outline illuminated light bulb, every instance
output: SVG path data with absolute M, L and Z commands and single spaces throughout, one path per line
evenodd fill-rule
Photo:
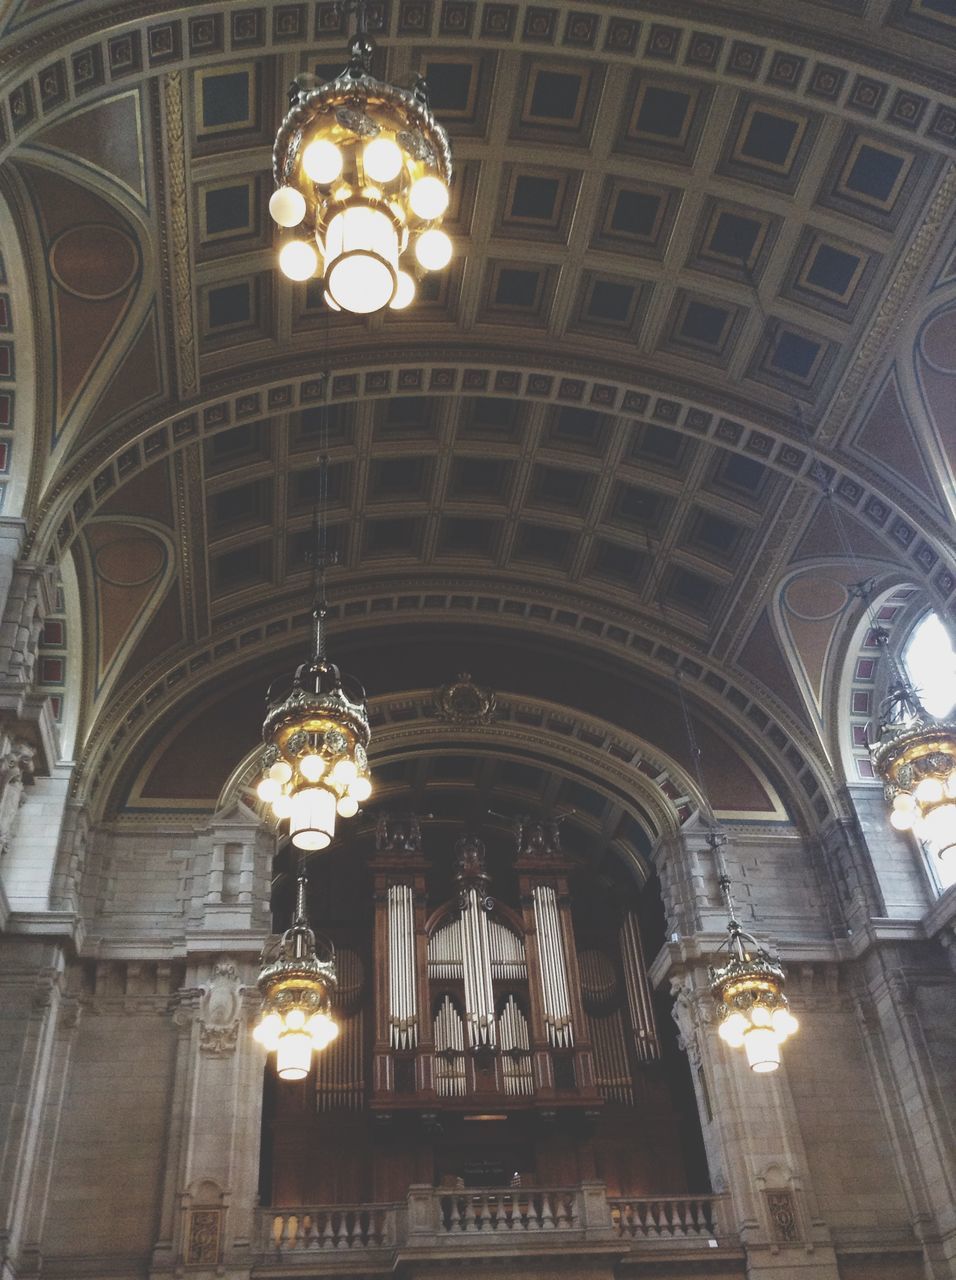
M 358 811 L 358 803 L 352 795 L 345 795 L 338 800 L 337 807 L 338 814 L 344 818 L 349 818 L 354 816 Z
M 890 815 L 890 823 L 897 831 L 905 831 L 909 830 L 913 827 L 915 819 L 915 815 L 912 810 L 904 809 L 894 809 Z
M 916 807 L 916 800 L 909 792 L 899 792 L 894 798 L 893 805 L 894 809 L 902 811 L 913 811 Z
M 397 282 L 395 293 L 389 305 L 392 310 L 402 310 L 408 307 L 415 298 L 416 286 L 414 279 L 406 271 L 398 271 Z
M 281 821 L 289 817 L 292 809 L 292 802 L 290 796 L 283 794 L 279 794 L 272 802 L 273 813 L 276 819 Z
M 422 233 L 418 238 L 415 244 L 415 252 L 416 258 L 420 265 L 427 270 L 440 270 L 447 266 L 452 256 L 452 243 L 448 236 L 442 231 L 436 228 L 432 228 Z
M 409 192 L 408 201 L 413 212 L 424 221 L 430 221 L 441 216 L 447 209 L 449 201 L 448 187 L 436 176 L 425 176 L 413 184 Z
M 737 1048 L 743 1044 L 743 1038 L 747 1028 L 747 1019 L 739 1012 L 735 1011 L 722 1020 L 718 1029 L 718 1034 L 730 1047 Z
M 322 777 L 326 768 L 326 762 L 322 756 L 315 754 L 310 754 L 301 758 L 298 763 L 299 771 L 308 782 L 316 782 Z
M 281 792 L 280 783 L 270 776 L 262 778 L 258 784 L 256 790 L 259 799 L 266 803 L 274 802 Z
M 750 1018 L 754 1027 L 765 1027 L 771 1025 L 771 1013 L 763 1004 L 755 1004 L 750 1011 Z
M 358 771 L 354 762 L 347 758 L 342 758 L 336 762 L 331 775 L 332 781 L 341 786 L 348 786 L 356 780 L 358 775 Z
M 268 1051 L 272 1051 L 276 1048 L 283 1026 L 281 1017 L 274 1011 L 265 1015 L 253 1029 L 253 1038 Z
M 934 804 L 943 798 L 943 784 L 938 778 L 928 777 L 921 780 L 917 786 L 915 792 L 916 800 L 924 804 Z
M 285 1020 L 287 1028 L 294 1030 L 300 1029 L 305 1025 L 306 1019 L 305 1012 L 300 1008 L 294 1007 L 286 1013 Z
M 350 786 L 349 791 L 351 796 L 359 803 L 363 803 L 371 797 L 372 789 L 372 785 L 370 781 L 367 777 L 359 776 Z
M 274 191 L 269 202 L 269 212 L 276 224 L 285 228 L 291 228 L 297 226 L 305 216 L 307 207 L 305 199 L 299 191 L 292 187 L 284 186 Z
M 337 304 L 326 290 L 323 294 L 323 300 L 330 309 L 336 312 L 341 312 L 342 308 Z
M 316 272 L 318 265 L 318 254 L 311 244 L 298 240 L 290 240 L 284 244 L 279 254 L 279 266 L 284 275 L 289 279 L 295 281 L 303 281 L 312 277 Z
M 303 787 L 292 796 L 289 818 L 292 843 L 299 849 L 315 852 L 327 848 L 333 839 L 335 827 L 335 795 L 322 787 Z
M 402 149 L 393 141 L 384 137 L 378 137 L 367 144 L 363 151 L 363 163 L 366 175 L 375 183 L 389 183 L 401 172 L 404 160 Z
M 269 768 L 269 777 L 281 784 L 288 782 L 292 776 L 292 769 L 286 760 L 278 760 Z
M 946 782 L 945 787 L 946 793 L 949 798 L 956 798 L 956 769 L 949 776 Z
M 799 1027 L 798 1021 L 788 1008 L 780 1007 L 774 1010 L 772 1017 L 772 1027 L 781 1042 L 794 1033 Z
M 301 1080 L 307 1076 L 310 1068 L 313 1044 L 311 1036 L 303 1030 L 287 1030 L 280 1036 L 277 1048 L 277 1073 L 280 1078 L 286 1080 Z
M 336 1022 L 326 1013 L 321 1011 L 314 1014 L 309 1020 L 306 1028 L 312 1039 L 313 1044 L 316 1050 L 320 1051 L 327 1047 L 339 1034 L 339 1028 Z
M 326 139 L 317 139 L 309 144 L 305 149 L 302 156 L 302 166 L 307 176 L 314 182 L 320 185 L 328 185 L 337 179 L 342 172 L 343 158 L 340 149 L 333 143 Z
M 749 1067 L 756 1073 L 768 1073 L 776 1070 L 780 1064 L 779 1040 L 770 1026 L 755 1026 L 744 1036 L 744 1046 Z

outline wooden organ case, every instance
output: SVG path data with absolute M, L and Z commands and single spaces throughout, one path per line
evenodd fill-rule
M 380 817 L 366 866 L 372 903 L 371 936 L 363 947 L 339 938 L 341 1036 L 319 1057 L 311 1079 L 299 1087 L 266 1082 L 271 1170 L 261 1190 L 274 1203 L 351 1203 L 400 1200 L 411 1183 L 451 1186 L 568 1185 L 599 1177 L 616 1194 L 678 1193 L 688 1189 L 685 1123 L 680 1113 L 693 1106 L 686 1064 L 669 1037 L 672 1063 L 664 1063 L 643 951 L 635 894 L 595 884 L 584 865 L 563 851 L 557 822 L 530 820 L 516 824 L 509 854 L 499 835 L 494 876 L 483 839 L 471 828 L 425 855 L 420 820 L 410 815 Z M 507 893 L 496 897 L 499 879 Z

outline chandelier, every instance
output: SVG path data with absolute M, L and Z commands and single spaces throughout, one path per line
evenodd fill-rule
M 784 993 L 785 975 L 781 966 L 741 926 L 737 919 L 731 892 L 731 882 L 719 851 L 723 838 L 711 831 L 708 841 L 718 860 L 720 888 L 729 913 L 728 929 L 730 956 L 723 966 L 709 968 L 711 992 L 717 1007 L 718 1034 L 730 1048 L 744 1048 L 749 1066 L 756 1074 L 774 1072 L 780 1065 L 780 1046 L 799 1026 Z
M 336 986 L 334 954 L 329 943 L 329 959 L 319 959 L 316 950 L 316 938 L 308 924 L 306 912 L 306 877 L 301 873 L 298 879 L 296 908 L 292 926 L 282 935 L 275 958 L 262 968 L 257 981 L 262 997 L 262 1010 L 252 1035 L 269 1052 L 276 1051 L 277 1076 L 284 1080 L 302 1080 L 310 1070 L 313 1049 L 321 1052 L 338 1034 L 339 1028 L 331 1016 L 330 1005 Z
M 287 277 L 300 282 L 321 274 L 325 300 L 332 309 L 367 315 L 387 307 L 401 311 L 414 300 L 417 274 L 446 267 L 452 255 L 452 243 L 440 226 L 448 204 L 452 165 L 448 137 L 429 109 L 426 84 L 420 78 L 413 89 L 403 89 L 374 78 L 370 72 L 374 46 L 367 32 L 365 0 L 356 0 L 357 30 L 350 43 L 350 62 L 335 80 L 319 84 L 313 76 L 299 76 L 290 90 L 291 106 L 277 133 L 273 153 L 273 171 L 276 187 L 268 207 L 277 226 L 294 231 L 279 250 L 279 267 Z
M 311 658 L 296 669 L 289 686 L 286 679 L 274 683 L 267 692 L 263 737 L 266 747 L 261 763 L 262 773 L 256 789 L 260 800 L 269 805 L 276 824 L 288 821 L 291 841 L 302 852 L 317 852 L 328 848 L 334 836 L 336 816 L 351 818 L 372 793 L 367 754 L 370 735 L 365 692 L 361 685 L 328 660 L 325 651 L 325 567 L 327 559 L 317 536 L 314 563 L 313 645 Z M 322 456 L 319 489 L 324 490 L 328 459 Z
M 874 769 L 883 782 L 887 799 L 892 801 L 891 824 L 899 831 L 912 830 L 917 837 L 930 845 L 941 860 L 956 858 L 956 723 L 931 716 L 924 708 L 916 692 L 890 657 L 891 681 L 889 694 L 881 705 L 876 742 L 868 744 Z M 876 638 L 888 656 L 888 634 L 880 627 Z

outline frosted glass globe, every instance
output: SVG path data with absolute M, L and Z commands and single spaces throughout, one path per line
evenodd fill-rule
M 894 808 L 890 815 L 890 821 L 892 826 L 899 831 L 907 831 L 913 827 L 915 814 L 912 810 L 898 808 Z
M 319 1051 L 327 1047 L 339 1034 L 339 1027 L 327 1013 L 318 1012 L 310 1018 L 306 1028 L 312 1038 L 314 1048 Z
M 413 212 L 424 221 L 430 221 L 441 216 L 447 209 L 449 201 L 448 187 L 436 176 L 425 176 L 413 184 L 409 193 L 409 204 Z
M 272 193 L 269 203 L 269 212 L 275 222 L 281 227 L 290 228 L 298 225 L 306 215 L 306 201 L 300 192 L 292 187 L 281 187 Z
M 266 777 L 259 782 L 256 789 L 259 799 L 266 803 L 273 802 L 279 795 L 281 790 L 279 782 L 271 777 Z
M 297 240 L 290 240 L 282 248 L 279 255 L 279 265 L 281 270 L 286 277 L 294 281 L 303 281 L 309 279 L 315 274 L 318 264 L 318 254 L 311 244 Z
M 414 299 L 416 292 L 415 280 L 407 272 L 398 271 L 395 293 L 389 305 L 392 310 L 402 310 L 408 307 Z
M 334 181 L 342 171 L 343 159 L 340 149 L 327 139 L 317 139 L 309 144 L 305 149 L 302 156 L 302 165 L 308 177 L 314 182 L 320 185 L 327 185 Z
M 351 795 L 357 802 L 362 803 L 370 797 L 372 792 L 372 786 L 370 780 L 365 777 L 358 777 L 351 785 L 349 790 Z
M 943 784 L 938 778 L 928 777 L 921 780 L 914 791 L 917 801 L 927 804 L 934 804 L 943 798 Z
M 269 770 L 269 777 L 281 784 L 290 781 L 292 774 L 292 769 L 286 760 L 278 760 L 272 764 Z
M 272 804 L 273 814 L 278 821 L 282 821 L 290 816 L 292 809 L 292 802 L 290 797 L 281 793 L 273 800 Z
M 415 246 L 415 252 L 418 263 L 427 270 L 442 270 L 449 262 L 452 255 L 452 245 L 448 236 L 441 230 L 434 228 L 426 231 L 418 237 Z
M 353 817 L 358 812 L 358 803 L 351 795 L 347 795 L 340 798 L 337 804 L 337 810 L 339 815 L 345 818 Z
M 355 763 L 346 757 L 337 761 L 332 772 L 332 780 L 339 785 L 343 786 L 347 786 L 356 780 L 358 773 Z
M 299 771 L 308 782 L 316 782 L 321 778 L 326 768 L 326 763 L 321 755 L 311 754 L 301 758 L 298 763 Z
M 366 176 L 374 182 L 385 183 L 392 181 L 401 171 L 404 157 L 400 147 L 392 140 L 379 136 L 367 144 L 363 151 L 363 162 Z

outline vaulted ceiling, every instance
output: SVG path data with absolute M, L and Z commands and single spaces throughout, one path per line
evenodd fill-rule
M 408 0 L 371 5 L 379 72 L 402 84 L 422 70 L 454 147 L 453 263 L 407 312 L 361 321 L 327 313 L 317 288 L 286 283 L 276 272 L 268 204 L 272 139 L 294 74 L 341 69 L 344 21 L 329 3 L 179 6 L 18 0 L 0 7 L 1 193 L 9 209 L 0 310 L 0 447 L 9 477 L 4 514 L 24 517 L 31 556 L 71 560 L 76 575 L 84 676 L 78 753 L 90 793 L 111 786 L 134 741 L 152 744 L 219 682 L 255 684 L 303 644 L 319 433 L 329 430 L 331 535 L 341 554 L 332 634 L 354 647 L 364 634 L 414 638 L 438 684 L 456 674 L 463 647 L 507 690 L 509 673 L 490 654 L 505 633 L 529 633 L 576 661 L 632 672 L 636 687 L 681 665 L 692 699 L 747 731 L 809 797 L 827 783 L 826 668 L 860 578 L 916 588 L 943 608 L 953 602 L 956 363 L 956 267 L 951 216 L 956 194 L 956 13 L 950 0 L 635 6 Z M 45 637 L 48 686 L 66 685 L 72 639 L 64 623 Z M 410 670 L 376 684 L 374 656 L 360 673 L 383 696 L 423 687 Z M 564 677 L 555 658 L 549 697 L 558 704 Z

